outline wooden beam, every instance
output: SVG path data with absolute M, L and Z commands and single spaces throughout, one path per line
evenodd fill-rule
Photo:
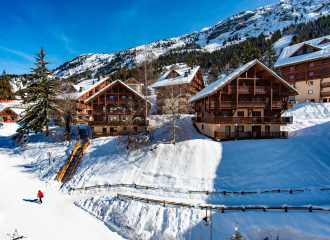
M 219 108 L 221 111 L 221 91 L 220 89 L 219 96 Z
M 106 106 L 107 106 L 106 101 L 107 100 L 106 95 L 106 91 L 105 93 L 105 117 L 107 117 L 107 113 Z
M 270 95 L 271 100 L 270 107 L 272 111 L 273 103 L 273 80 L 271 80 L 271 94 L 270 92 L 271 97 Z
M 239 78 L 242 80 L 255 80 L 253 79 L 260 80 L 270 80 L 273 78 Z
M 254 85 L 253 90 L 253 95 L 255 95 L 256 81 L 256 66 L 254 66 L 254 83 L 253 87 Z
M 98 105 L 100 105 L 100 98 L 98 94 Z
M 237 86 L 236 93 L 236 111 L 238 108 L 238 88 L 239 82 L 239 78 L 237 78 L 237 84 L 236 88 Z

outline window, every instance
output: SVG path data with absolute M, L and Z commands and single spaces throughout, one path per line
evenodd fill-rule
M 103 113 L 105 110 L 105 106 L 103 106 Z
M 107 128 L 103 128 L 103 131 L 104 133 L 107 132 Z
M 290 80 L 293 80 L 294 78 L 294 76 L 292 75 L 290 75 Z
M 308 47 L 307 48 L 307 53 L 312 53 L 313 51 L 313 49 Z
M 127 130 L 127 128 L 125 127 L 123 127 L 123 131 L 126 132 Z
M 235 126 L 235 132 L 244 132 L 244 126 Z
M 137 132 L 137 127 L 134 127 L 134 132 Z
M 303 49 L 301 49 L 297 54 L 297 56 L 304 54 L 303 53 Z
M 252 114 L 253 117 L 260 117 L 261 115 L 261 111 L 253 111 Z
M 202 130 L 204 130 L 204 125 L 202 123 Z
M 309 103 L 309 100 L 307 99 L 306 98 L 305 103 Z
M 313 76 L 314 74 L 314 72 L 309 72 L 309 76 Z
M 225 132 L 230 132 L 230 126 L 225 126 Z
M 238 111 L 237 114 L 237 116 L 242 117 L 244 117 L 244 111 Z
M 122 117 L 123 122 L 124 121 L 128 121 L 128 117 Z
M 324 98 L 323 101 L 325 104 L 327 102 L 327 98 Z
M 313 85 L 313 81 L 309 81 L 308 84 L 309 86 Z
M 103 121 L 106 121 L 106 117 L 103 117 Z
M 314 104 L 315 100 L 316 99 L 311 99 L 311 103 L 312 101 Z
M 114 99 L 114 96 L 109 96 L 110 99 Z
M 294 67 L 290 67 L 290 71 L 293 72 L 294 71 Z
M 271 126 L 267 125 L 265 127 L 265 132 L 270 132 L 270 127 Z
M 117 117 L 110 117 L 110 121 L 117 121 Z
M 309 95 L 313 94 L 313 90 L 309 90 L 308 93 Z
M 309 67 L 313 67 L 314 65 L 314 63 L 309 63 Z

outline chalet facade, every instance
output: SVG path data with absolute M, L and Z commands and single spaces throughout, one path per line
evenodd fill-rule
M 142 84 L 133 78 L 128 78 L 130 79 L 127 79 L 124 83 L 134 90 L 135 91 L 140 94 L 142 94 L 142 88 L 143 84 Z
M 7 107 L 0 110 L 0 122 L 16 122 L 22 119 L 23 111 L 24 113 L 25 109 L 15 108 Z
M 133 127 L 135 133 L 145 132 L 145 100 L 143 96 L 132 89 L 120 80 L 117 80 L 112 82 L 105 87 L 91 95 L 86 99 L 85 99 L 83 103 L 91 113 L 88 114 L 89 118 L 87 122 L 89 126 L 94 128 L 93 138 L 95 137 L 125 135 L 129 127 Z M 149 114 L 149 110 L 151 106 L 150 102 L 148 102 L 148 116 Z
M 196 67 L 177 69 L 170 70 L 163 74 L 152 86 L 156 91 L 156 96 L 157 100 L 156 104 L 157 110 L 157 114 L 162 114 L 167 113 L 166 109 L 168 108 L 170 101 L 173 101 L 173 99 L 177 98 L 176 102 L 177 101 L 180 106 L 179 113 L 190 113 L 194 112 L 193 106 L 188 101 L 190 97 L 196 94 L 204 88 L 204 83 L 200 66 Z
M 192 119 L 201 133 L 218 140 L 245 139 L 272 138 L 287 138 L 289 133 L 281 131 L 281 126 L 292 123 L 292 117 L 281 117 L 282 113 L 293 106 L 288 97 L 298 95 L 299 92 L 263 64 L 257 60 L 255 60 L 237 69 L 227 76 L 221 78 L 208 86 L 189 100 L 189 102 L 193 102 L 195 106 L 195 118 Z
M 315 102 L 317 103 L 321 102 L 326 103 L 330 103 L 330 35 L 293 45 L 285 48 L 281 54 L 275 65 L 275 68 L 280 70 L 282 78 L 297 89 L 299 91 L 300 95 L 294 98 L 295 103 Z
M 92 110 L 89 105 L 87 105 L 83 102 L 91 96 L 98 92 L 108 85 L 113 82 L 111 78 L 107 77 L 108 78 L 100 79 L 87 79 L 76 85 L 71 86 L 70 90 L 68 91 L 74 94 L 74 98 L 76 101 L 76 119 L 75 119 L 77 123 L 86 123 L 92 115 Z

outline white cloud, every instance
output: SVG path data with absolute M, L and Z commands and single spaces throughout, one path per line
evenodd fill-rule
M 28 54 L 24 52 L 19 51 L 11 49 L 1 46 L 0 45 L 0 49 L 4 50 L 11 53 L 22 57 L 31 61 L 35 61 L 35 58 Z

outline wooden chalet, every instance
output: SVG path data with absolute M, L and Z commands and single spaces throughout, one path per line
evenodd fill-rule
M 93 137 L 110 136 L 124 135 L 126 131 L 127 122 L 131 121 L 133 117 L 135 119 L 138 115 L 141 119 L 133 122 L 134 128 L 134 132 L 137 133 L 144 132 L 145 128 L 145 100 L 143 96 L 132 89 L 120 80 L 116 80 L 92 95 L 84 101 L 84 103 L 90 112 L 89 114 L 88 125 L 94 128 Z M 140 106 L 134 105 L 134 116 L 128 102 L 128 98 L 132 98 L 132 102 L 136 103 L 140 102 Z M 151 106 L 150 102 L 148 102 L 148 116 L 149 114 L 149 110 Z
M 108 78 L 100 79 L 91 79 L 85 80 L 78 84 L 73 86 L 76 90 L 75 94 L 76 104 L 76 121 L 79 123 L 86 123 L 87 121 L 91 116 L 92 111 L 91 110 L 90 106 L 86 105 L 84 101 L 101 90 L 108 85 L 113 82 L 111 78 L 107 77 Z
M 294 98 L 295 103 L 315 102 L 317 103 L 321 102 L 328 103 L 330 102 L 330 36 L 326 36 L 297 44 L 287 47 L 283 50 L 279 58 L 275 64 L 275 69 L 280 70 L 282 78 L 297 89 L 299 91 L 300 95 Z
M 0 122 L 16 122 L 22 119 L 22 115 L 25 110 L 25 109 L 16 108 L 6 107 L 0 110 Z
M 195 109 L 195 117 L 193 120 L 199 131 L 203 134 L 218 140 L 245 139 L 272 138 L 287 138 L 289 133 L 281 131 L 281 126 L 292 123 L 293 117 L 281 117 L 282 113 L 293 106 L 288 97 L 300 94 L 296 90 L 258 60 L 255 60 L 237 69 L 229 75 L 222 78 L 211 84 L 190 99 L 189 102 L 194 103 Z
M 167 113 L 166 109 L 169 105 L 170 100 L 179 96 L 177 101 L 180 106 L 179 113 L 190 113 L 194 112 L 192 105 L 188 103 L 189 98 L 194 95 L 200 91 L 205 87 L 201 70 L 199 66 L 195 67 L 169 70 L 158 79 L 151 87 L 156 88 L 156 96 L 157 100 L 156 104 L 157 110 L 157 114 L 162 114 Z
M 124 83 L 134 90 L 135 91 L 140 94 L 142 94 L 142 88 L 143 84 L 142 84 L 133 78 L 128 78 L 130 79 L 127 79 Z

